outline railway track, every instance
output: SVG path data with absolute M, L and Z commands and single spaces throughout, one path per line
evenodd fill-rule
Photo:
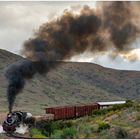
M 6 133 L 5 135 L 10 138 L 23 139 L 33 139 L 30 137 L 21 136 L 19 135 L 14 133 L 10 134 Z

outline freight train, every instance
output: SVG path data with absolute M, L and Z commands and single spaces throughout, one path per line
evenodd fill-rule
M 90 115 L 94 112 L 93 111 L 108 107 L 109 107 L 116 104 L 123 104 L 127 102 L 125 101 L 116 101 L 112 102 L 99 102 L 91 104 L 82 105 L 66 106 L 57 107 L 45 108 L 46 114 L 49 114 L 47 115 L 52 114 L 53 116 L 52 120 L 53 119 L 54 120 L 71 119 L 80 117 Z
M 31 125 L 35 123 L 35 120 L 59 120 L 72 119 L 81 117 L 85 116 L 90 115 L 94 112 L 93 111 L 101 109 L 107 107 L 109 107 L 116 104 L 123 104 L 127 102 L 125 101 L 117 101 L 113 102 L 101 102 L 85 105 L 79 105 L 55 107 L 45 108 L 46 116 L 41 116 L 33 117 L 30 113 L 18 111 L 13 112 L 7 115 L 7 117 L 3 123 L 3 130 L 7 132 L 12 134 L 20 124 Z

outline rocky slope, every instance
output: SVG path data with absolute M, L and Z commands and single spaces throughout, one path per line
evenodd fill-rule
M 98 101 L 108 101 L 119 100 L 132 99 L 140 101 L 140 72 L 136 71 L 122 71 L 111 69 L 105 68 L 95 64 L 87 63 L 64 62 L 58 67 L 51 71 L 46 75 L 35 75 L 34 78 L 28 81 L 23 91 L 17 97 L 15 103 L 14 110 L 24 110 L 32 112 L 33 114 L 44 113 L 43 108 L 47 106 L 67 105 L 68 104 L 90 103 Z M 18 60 L 22 59 L 22 57 L 0 49 L 0 112 L 4 112 L 7 111 L 7 105 L 6 92 L 7 82 L 4 76 L 4 68 L 8 65 Z

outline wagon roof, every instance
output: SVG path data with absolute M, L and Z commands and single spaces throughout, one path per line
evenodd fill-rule
M 113 101 L 111 102 L 96 102 L 100 105 L 109 105 L 122 104 L 126 103 L 126 101 Z
M 98 104 L 99 103 L 92 103 L 88 104 L 76 104 L 70 105 L 60 106 L 56 106 L 46 107 L 43 109 L 54 108 L 69 108 L 77 106 L 78 107 L 87 106 L 94 105 L 94 106 Z

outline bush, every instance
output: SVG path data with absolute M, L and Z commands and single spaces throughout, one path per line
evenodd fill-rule
M 108 123 L 102 122 L 103 123 L 99 123 L 98 132 L 101 132 L 103 130 L 110 129 L 110 125 Z
M 58 121 L 40 121 L 38 122 L 37 122 L 35 127 L 41 131 L 42 133 L 43 134 L 47 136 L 48 138 L 55 130 L 60 128 L 60 122 Z
M 101 110 L 97 110 L 93 111 L 93 115 L 104 115 L 108 113 L 108 109 L 99 109 Z
M 34 135 L 31 137 L 35 139 L 40 138 L 47 138 L 47 137 L 41 134 L 39 135 Z
M 36 128 L 40 130 L 44 135 L 48 136 L 52 135 L 51 134 L 54 130 L 54 126 L 52 124 L 54 123 L 51 121 L 40 121 L 36 123 Z
M 124 108 L 132 107 L 133 106 L 133 102 L 131 100 L 127 100 L 125 104 L 121 104 L 115 105 L 111 108 L 109 109 L 115 111 L 117 110 L 120 110 Z
M 71 127 L 73 125 L 71 121 L 63 122 L 65 121 L 41 121 L 37 122 L 35 127 L 41 131 L 42 133 L 43 134 L 48 137 L 52 135 L 50 134 L 53 134 L 55 130 L 60 130 L 58 129 L 62 130 L 62 129 Z
M 54 132 L 50 137 L 50 138 L 57 139 L 61 139 L 63 132 L 62 130 L 55 130 Z
M 127 133 L 124 129 L 120 128 L 118 128 L 116 132 L 116 138 L 120 139 L 123 138 L 127 138 L 128 134 Z
M 68 122 L 64 121 L 66 122 L 62 121 L 59 121 L 58 129 L 59 127 L 59 129 L 63 129 L 69 127 L 67 128 L 72 127 L 73 123 L 72 125 L 72 121 L 66 121 Z
M 115 111 L 120 110 L 126 108 L 131 107 L 135 104 L 130 100 L 127 100 L 125 104 L 121 104 L 113 105 L 112 107 L 98 110 L 93 111 L 93 116 L 96 115 L 104 115 L 112 111 Z
M 36 128 L 32 128 L 30 131 L 30 136 L 33 138 L 48 138 L 46 136 L 41 133 L 41 131 Z
M 85 138 L 89 138 L 90 136 L 93 132 L 97 132 L 97 130 L 95 129 L 96 128 L 90 125 L 85 125 L 83 128 L 83 133 L 85 134 Z
M 75 137 L 77 133 L 76 128 L 72 127 L 68 128 L 63 129 L 63 133 L 61 138 L 67 138 L 71 139 L 74 138 L 74 135 Z
M 139 121 L 140 119 L 140 115 L 138 115 L 137 117 L 136 115 L 136 120 Z
M 31 136 L 37 134 L 41 134 L 41 131 L 36 128 L 32 128 L 30 131 L 30 134 Z
M 136 111 L 140 111 L 140 103 L 135 103 L 134 108 Z
M 76 136 L 77 132 L 75 128 L 73 127 L 69 127 L 71 128 L 67 128 L 60 130 L 55 130 L 53 134 L 52 133 L 51 138 L 52 138 L 59 139 L 57 138 L 61 139 L 70 138 L 70 139 L 75 137 L 73 136 Z

